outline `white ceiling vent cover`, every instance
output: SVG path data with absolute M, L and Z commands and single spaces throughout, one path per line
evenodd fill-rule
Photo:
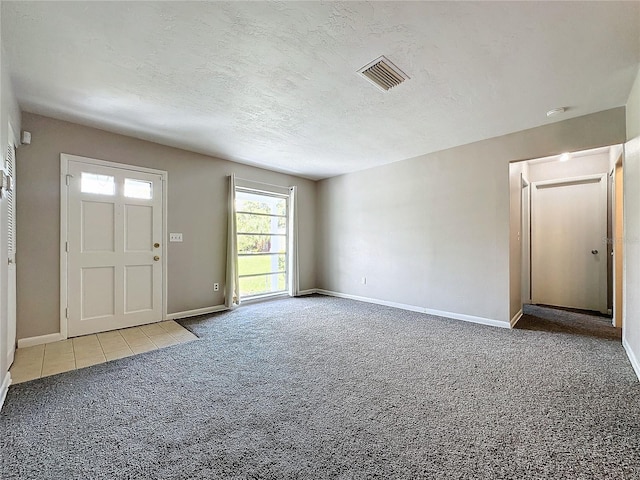
M 387 91 L 397 86 L 410 78 L 390 61 L 386 57 L 382 56 L 363 67 L 357 72 L 380 89 L 384 91 Z

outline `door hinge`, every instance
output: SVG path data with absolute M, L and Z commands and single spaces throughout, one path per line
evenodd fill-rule
M 69 241 L 65 242 L 65 252 L 69 252 L 69 246 L 68 242 Z
M 65 182 L 66 180 L 66 185 L 69 186 L 70 184 L 70 178 L 71 178 L 74 176 L 70 174 L 66 174 L 66 178 Z
M 65 316 L 68 320 L 69 316 L 68 307 L 66 308 L 65 309 Z

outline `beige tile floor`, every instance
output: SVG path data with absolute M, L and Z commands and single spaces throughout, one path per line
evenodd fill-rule
M 17 349 L 14 362 L 10 370 L 13 384 L 19 383 L 97 364 L 197 339 L 197 337 L 174 321 L 164 321 L 159 323 L 89 335 L 52 343 Z

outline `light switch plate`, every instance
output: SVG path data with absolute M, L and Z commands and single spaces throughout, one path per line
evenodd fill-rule
M 182 233 L 170 233 L 169 237 L 169 241 L 172 242 L 181 242 L 183 241 L 183 237 Z

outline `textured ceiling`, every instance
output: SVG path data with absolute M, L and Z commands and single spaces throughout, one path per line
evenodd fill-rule
M 322 178 L 403 159 L 625 104 L 640 61 L 640 2 L 237 2 L 2 2 L 2 46 L 22 109 L 228 159 L 312 178 Z M 384 94 L 354 72 L 383 54 L 412 78 Z M 548 120 L 545 111 L 558 106 L 569 107 L 566 113 Z

